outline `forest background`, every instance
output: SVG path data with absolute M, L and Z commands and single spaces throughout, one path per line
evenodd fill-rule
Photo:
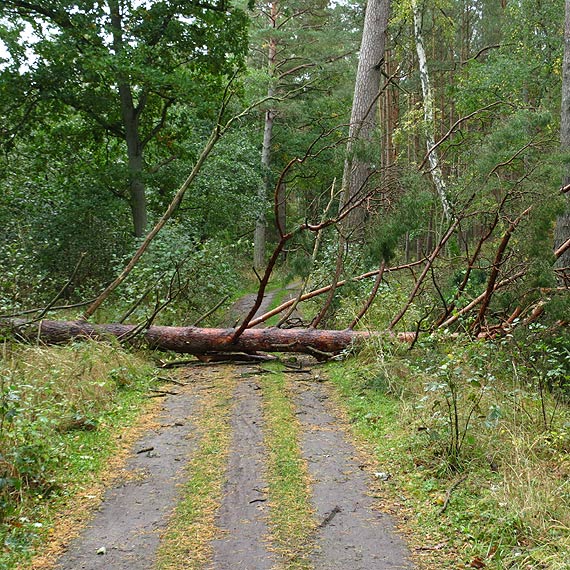
M 475 465 L 503 478 L 484 498 L 485 504 L 513 503 L 503 519 L 489 506 L 490 531 L 474 530 L 473 513 L 449 521 L 472 537 L 469 557 L 502 567 L 560 567 L 568 546 L 568 437 L 570 273 L 568 171 L 570 140 L 570 31 L 565 33 L 565 13 L 570 12 L 563 0 L 371 0 L 378 22 L 391 10 L 385 34 L 366 36 L 364 3 L 319 1 L 231 2 L 120 1 L 92 2 L 6 0 L 0 7 L 0 244 L 0 312 L 5 319 L 26 313 L 32 320 L 45 317 L 47 306 L 58 318 L 73 319 L 117 276 L 170 205 L 169 218 L 124 282 L 95 313 L 97 322 L 121 322 L 221 326 L 224 306 L 255 288 L 265 271 L 271 288 L 292 282 L 303 292 L 328 289 L 301 306 L 304 326 L 411 333 L 412 350 L 386 339 L 365 349 L 346 397 L 393 397 L 418 417 L 415 433 L 401 436 L 426 475 L 418 485 L 428 497 L 441 491 L 440 484 Z M 7 522 L 19 511 L 22 486 L 44 494 L 48 451 L 28 448 L 19 435 L 39 404 L 11 380 L 2 380 L 0 431 L 4 439 L 0 492 Z M 364 120 L 353 120 L 360 65 L 368 45 L 374 58 L 369 69 L 374 86 Z M 514 486 L 514 479 L 530 481 L 540 469 L 550 474 L 531 506 L 521 504 L 529 488 Z M 3 361 L 7 378 L 17 377 L 16 349 L 6 340 Z M 7 551 L 20 551 L 21 524 L 6 530 Z M 352 412 L 369 430 L 372 412 L 356 407 Z M 355 188 L 351 177 L 362 165 L 365 171 Z M 96 415 L 80 406 L 81 423 Z M 522 469 L 530 454 L 536 461 L 527 473 Z

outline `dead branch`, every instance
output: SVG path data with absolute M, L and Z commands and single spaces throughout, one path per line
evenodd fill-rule
M 506 196 L 502 201 L 489 228 L 488 232 L 480 238 L 474 252 L 469 261 L 465 275 L 462 281 L 454 295 L 452 300 L 446 309 L 444 313 L 438 320 L 435 326 L 438 327 L 446 320 L 454 309 L 457 302 L 463 293 L 469 281 L 469 279 L 474 268 L 484 243 L 491 237 L 500 219 L 499 214 L 506 200 Z
M 369 309 L 373 302 L 377 294 L 378 290 L 383 278 L 385 267 L 385 261 L 383 260 L 379 268 L 373 288 L 367 300 L 359 313 L 355 318 L 348 328 L 351 330 L 355 328 L 360 321 Z
M 332 285 L 328 285 L 309 292 L 296 299 L 289 300 L 283 303 L 274 309 L 254 319 L 248 324 L 248 329 L 264 322 L 288 308 L 295 303 L 302 302 L 323 294 L 329 291 Z M 374 270 L 352 278 L 339 281 L 336 285 L 337 289 L 351 282 L 355 282 L 373 277 L 377 275 L 379 270 Z M 385 272 L 395 272 L 406 269 L 411 269 L 415 266 L 421 265 L 425 263 L 428 259 L 422 259 L 417 261 L 406 264 L 385 269 Z
M 446 243 L 453 234 L 460 222 L 461 218 L 457 217 L 453 222 L 432 253 L 429 257 L 425 266 L 408 298 L 406 304 L 390 324 L 389 330 L 393 330 L 396 325 L 403 317 L 410 307 L 431 267 L 433 263 Z
M 444 513 L 448 507 L 451 495 L 456 488 L 468 478 L 468 475 L 464 475 L 452 484 L 448 490 L 442 507 L 439 512 L 440 515 Z
M 219 308 L 229 299 L 229 295 L 226 295 L 213 307 L 203 315 L 196 320 L 192 325 L 193 326 L 197 326 L 207 318 L 213 314 Z
M 476 334 L 481 331 L 481 325 L 495 289 L 495 285 L 499 274 L 500 269 L 503 263 L 503 257 L 511 237 L 518 225 L 525 216 L 531 212 L 533 206 L 530 206 L 515 219 L 509 226 L 502 238 L 496 253 L 487 285 L 479 312 L 473 324 L 473 329 Z
M 64 293 L 69 286 L 73 281 L 82 263 L 86 256 L 85 252 L 80 254 L 79 259 L 74 268 L 71 275 L 68 280 L 55 296 L 41 312 L 31 322 L 39 321 L 52 309 L 55 304 Z
M 455 314 L 439 325 L 439 328 L 446 328 L 453 324 L 460 318 L 472 310 L 476 306 L 484 300 L 485 292 L 477 297 Z M 504 279 L 495 285 L 494 290 L 495 291 L 508 285 L 526 275 L 526 270 L 522 270 L 509 277 Z
M 558 248 L 554 251 L 554 255 L 556 259 L 560 258 L 569 248 L 570 250 L 570 238 L 569 238 Z

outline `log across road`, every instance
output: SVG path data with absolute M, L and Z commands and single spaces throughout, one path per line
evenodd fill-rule
M 38 341 L 48 344 L 61 344 L 75 339 L 88 338 L 101 340 L 107 338 L 130 339 L 134 335 L 143 340 L 148 347 L 153 349 L 198 355 L 211 353 L 230 352 L 291 352 L 337 354 L 370 337 L 373 333 L 349 330 L 323 330 L 306 328 L 283 329 L 274 327 L 255 329 L 247 329 L 235 340 L 235 329 L 225 329 L 190 327 L 153 326 L 140 330 L 136 325 L 120 324 L 93 324 L 83 321 L 42 320 L 36 323 L 29 323 L 25 320 L 13 319 L 0 323 L 0 330 L 9 330 L 18 336 L 29 341 Z

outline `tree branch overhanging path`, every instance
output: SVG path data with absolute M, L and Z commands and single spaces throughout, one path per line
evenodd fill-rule
M 367 5 L 346 150 L 342 186 L 337 192 L 333 182 L 331 196 L 326 208 L 289 227 L 279 214 L 284 200 L 279 193 L 291 170 L 318 156 L 322 149 L 317 145 L 331 133 L 324 128 L 298 151 L 282 170 L 274 194 L 274 209 L 276 244 L 264 269 L 257 264 L 259 285 L 254 304 L 239 326 L 232 329 L 200 329 L 196 327 L 152 327 L 155 314 L 135 328 L 121 328 L 118 324 L 88 325 L 88 321 L 124 281 L 177 210 L 217 143 L 232 126 L 267 102 L 268 119 L 278 98 L 270 88 L 266 96 L 229 119 L 225 118 L 233 92 L 233 78 L 227 84 L 215 125 L 193 168 L 156 224 L 120 273 L 87 308 L 80 323 L 48 321 L 36 326 L 30 321 L 12 321 L 11 326 L 19 334 L 32 338 L 31 331 L 47 342 L 76 337 L 102 338 L 109 334 L 126 341 L 139 334 L 152 347 L 176 346 L 179 351 L 200 354 L 217 349 L 221 351 L 237 350 L 249 338 L 255 338 L 268 350 L 303 349 L 334 354 L 370 335 L 353 329 L 363 325 L 363 318 L 395 271 L 411 269 L 413 282 L 402 307 L 396 307 L 386 327 L 388 336 L 408 340 L 411 333 L 391 332 L 414 324 L 410 319 L 411 309 L 423 295 L 430 274 L 443 309 L 429 331 L 454 326 L 478 306 L 477 312 L 467 330 L 473 336 L 487 336 L 492 328 L 489 322 L 497 292 L 525 277 L 525 269 L 509 263 L 513 255 L 511 238 L 534 212 L 532 206 L 516 204 L 509 211 L 505 205 L 509 192 L 528 176 L 527 172 L 505 183 L 505 196 L 489 206 L 489 211 L 473 211 L 469 188 L 463 188 L 462 200 L 450 200 L 453 177 L 445 171 L 446 146 L 462 124 L 488 111 L 511 106 L 504 100 L 494 100 L 453 120 L 436 143 L 437 101 L 433 101 L 438 81 L 430 81 L 422 21 L 422 2 L 411 0 L 410 20 L 417 60 L 423 111 L 423 136 L 428 152 L 416 150 L 421 172 L 427 164 L 437 198 L 434 215 L 442 214 L 439 229 L 430 223 L 430 243 L 423 251 L 417 250 L 417 261 L 391 268 L 383 255 L 369 263 L 378 269 L 353 277 L 344 277 L 343 255 L 350 236 L 357 235 L 369 213 L 368 203 L 373 202 L 377 175 L 385 172 L 374 167 L 369 159 L 374 151 L 372 133 L 377 128 L 376 113 L 384 88 L 380 87 L 390 4 L 389 0 L 371 0 Z M 302 232 L 314 239 L 313 264 L 325 229 L 334 229 L 338 232 L 337 268 L 328 285 L 306 291 L 308 279 L 297 297 L 262 315 L 257 314 L 280 257 Z M 479 215 L 486 218 L 475 236 L 475 250 L 465 252 L 466 269 L 459 285 L 451 296 L 445 298 L 437 282 L 437 272 L 447 261 L 451 241 L 463 231 L 462 223 Z M 316 330 L 340 288 L 345 284 L 375 277 L 371 291 L 359 310 L 355 310 L 345 331 Z M 280 329 L 287 317 L 283 318 L 277 328 L 263 333 L 252 333 L 252 328 L 265 322 L 274 315 L 325 294 L 327 298 L 312 324 L 311 331 L 285 331 Z M 487 180 L 514 166 L 537 143 L 538 136 L 525 139 L 509 157 L 488 170 Z M 484 293 L 478 296 L 469 292 L 469 279 L 482 263 L 483 253 L 492 263 L 484 285 Z M 523 313 L 532 319 L 540 310 L 540 304 L 532 302 L 527 308 L 519 307 L 497 327 L 510 327 Z M 567 237 L 555 246 L 555 259 L 564 258 L 570 248 Z M 132 96 L 119 86 L 124 113 L 133 105 Z M 309 68 L 310 63 L 302 63 L 282 72 L 287 75 Z M 122 23 L 115 21 L 115 50 L 119 52 L 122 38 L 117 35 Z M 138 101 L 137 112 L 145 108 L 147 95 L 143 88 Z M 57 297 L 35 319 L 41 320 L 56 302 Z M 212 339 L 207 350 L 197 339 L 201 336 Z M 270 67 L 274 64 L 276 46 L 272 44 L 269 56 Z M 156 126 L 159 130 L 168 107 L 166 102 Z M 180 343 L 160 340 L 179 334 Z M 268 152 L 271 132 L 269 128 L 263 148 Z M 320 335 L 325 343 L 321 346 L 312 335 Z M 250 342 L 247 351 L 255 350 Z M 108 3 L 117 8 L 116 0 Z M 423 318 L 416 326 L 419 332 Z M 338 205 L 338 213 L 330 213 Z M 116 10 L 110 14 L 116 20 Z

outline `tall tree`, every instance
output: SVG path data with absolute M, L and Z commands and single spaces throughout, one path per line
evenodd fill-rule
M 366 7 L 352 107 L 349 130 L 349 140 L 347 146 L 347 156 L 343 176 L 343 191 L 342 206 L 350 206 L 356 203 L 363 194 L 373 171 L 371 160 L 361 155 L 371 141 L 377 125 L 377 101 L 379 96 L 382 66 L 384 57 L 386 37 L 390 7 L 390 0 L 369 0 Z M 362 205 L 352 211 L 347 221 L 348 230 L 353 231 L 361 227 L 367 212 Z
M 28 64 L 18 72 L 26 82 L 20 96 L 29 104 L 43 105 L 44 109 L 62 113 L 70 107 L 79 112 L 93 129 L 99 129 L 124 144 L 127 193 L 130 201 L 135 236 L 143 236 L 146 227 L 147 211 L 145 184 L 145 149 L 167 125 L 169 113 L 176 104 L 196 101 L 198 92 L 206 100 L 218 77 L 232 70 L 246 51 L 246 15 L 225 0 L 138 2 L 134 0 L 115 0 L 74 2 L 69 0 L 39 0 L 35 1 L 7 0 L 0 5 L 0 26 L 7 35 L 25 29 L 32 33 L 31 39 L 8 43 L 13 55 L 11 63 L 2 69 L 2 74 L 15 73 L 21 60 L 18 45 L 24 43 L 28 54 Z
M 423 97 L 423 104 L 425 127 L 425 136 L 431 175 L 434 185 L 442 206 L 445 217 L 449 220 L 451 216 L 450 205 L 448 201 L 446 186 L 440 165 L 439 157 L 439 153 L 435 145 L 434 102 L 434 97 L 432 91 L 427 63 L 427 59 L 423 41 L 422 24 L 422 14 L 417 0 L 412 0 L 412 4 L 414 35 Z
M 264 204 L 269 194 L 271 183 L 270 171 L 271 159 L 271 144 L 275 114 L 274 103 L 270 100 L 275 94 L 275 71 L 277 48 L 277 40 L 275 33 L 271 33 L 267 42 L 267 67 L 269 82 L 267 90 L 267 96 L 270 101 L 269 105 L 264 114 L 264 124 L 261 157 L 261 163 L 263 171 L 263 180 L 258 192 L 259 203 Z M 261 206 L 256 222 L 254 240 L 254 267 L 259 270 L 264 266 L 265 260 L 266 230 L 266 221 L 265 210 Z M 266 15 L 270 32 L 275 32 L 279 27 L 278 18 L 280 14 L 279 1 L 273 1 L 268 4 Z
M 278 177 L 276 173 L 290 160 L 294 141 L 299 140 L 301 132 L 309 130 L 314 133 L 313 124 L 321 125 L 322 116 L 312 116 L 308 110 L 310 100 L 322 99 L 322 92 L 331 93 L 336 88 L 327 82 L 331 68 L 336 67 L 351 49 L 351 42 L 339 42 L 339 29 L 347 23 L 339 21 L 335 6 L 330 8 L 328 0 L 274 0 L 257 2 L 252 29 L 252 47 L 250 57 L 251 67 L 257 69 L 257 76 L 263 79 L 263 95 L 269 98 L 263 117 L 263 128 L 261 158 L 264 179 L 259 188 L 258 200 L 260 208 L 255 230 L 254 249 L 254 265 L 260 269 L 264 264 L 266 235 L 268 228 L 265 209 L 274 196 L 273 190 Z M 281 231 L 285 231 L 286 208 L 286 184 L 282 182 L 276 190 L 278 194 L 277 221 Z M 305 139 L 302 144 L 301 155 L 310 143 Z M 351 14 L 353 6 L 344 6 L 345 12 Z M 329 116 L 333 111 L 331 104 L 327 110 Z
M 565 5 L 564 53 L 563 59 L 562 78 L 561 111 L 561 124 L 560 135 L 562 151 L 570 154 L 570 0 L 566 0 Z M 566 207 L 565 212 L 558 216 L 555 231 L 555 250 L 570 238 L 570 192 L 566 192 Z M 560 256 L 557 263 L 562 267 L 570 267 L 570 249 Z M 563 186 L 566 188 L 570 183 L 570 160 L 565 160 L 565 171 L 563 177 Z

